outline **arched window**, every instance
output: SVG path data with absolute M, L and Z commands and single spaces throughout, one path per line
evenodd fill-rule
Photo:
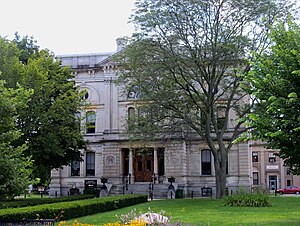
M 128 110 L 128 120 L 132 120 L 134 118 L 135 114 L 135 108 L 131 107 L 129 107 Z
M 88 111 L 86 114 L 86 133 L 88 134 L 95 133 L 96 129 L 96 113 L 93 111 Z

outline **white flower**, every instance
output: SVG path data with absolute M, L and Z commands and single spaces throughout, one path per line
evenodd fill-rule
M 170 222 L 170 219 L 167 217 L 157 213 L 147 212 L 148 213 L 141 214 L 138 218 L 139 221 L 142 221 L 148 224 L 152 224 L 159 223 L 166 224 Z

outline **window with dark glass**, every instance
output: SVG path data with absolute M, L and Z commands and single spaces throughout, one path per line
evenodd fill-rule
M 163 175 L 165 174 L 165 170 L 164 163 L 165 162 L 164 159 L 164 150 L 162 147 L 160 150 L 159 148 L 158 157 L 158 171 L 159 175 Z
M 209 150 L 202 150 L 201 153 L 201 174 L 204 175 L 211 175 L 211 151 Z
M 252 152 L 252 162 L 258 162 L 258 152 Z
M 143 169 L 142 170 L 143 166 L 142 168 L 143 163 L 142 165 L 142 160 L 140 159 L 138 159 L 138 171 L 142 171 Z
M 253 172 L 253 185 L 259 185 L 259 181 L 258 172 Z
M 87 152 L 86 155 L 86 176 L 95 176 L 95 153 L 93 152 Z
M 152 167 L 151 169 L 151 160 L 147 160 L 146 166 L 146 170 L 149 171 L 151 171 Z
M 219 129 L 223 129 L 223 126 L 226 130 L 227 129 L 227 125 L 225 121 L 226 111 L 226 107 L 222 106 L 221 106 L 217 108 L 217 124 Z
M 269 153 L 269 162 L 272 163 L 276 162 L 276 157 L 274 153 Z
M 84 98 L 86 101 L 89 97 L 89 93 L 87 91 L 84 96 Z
M 291 186 L 291 180 L 288 179 L 287 182 L 287 186 Z
M 71 166 L 71 176 L 80 176 L 80 162 L 78 161 L 72 161 Z
M 86 115 L 86 132 L 87 134 L 94 133 L 95 133 L 96 125 L 96 113 L 93 111 L 88 111 Z

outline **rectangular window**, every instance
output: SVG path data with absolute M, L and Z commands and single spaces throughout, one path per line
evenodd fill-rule
M 95 153 L 93 152 L 87 152 L 86 155 L 86 176 L 95 176 Z
M 204 175 L 211 175 L 211 151 L 209 150 L 202 150 L 201 153 L 201 174 Z
M 252 152 L 252 162 L 258 162 L 258 152 Z
M 273 153 L 269 153 L 269 162 L 272 163 L 276 162 L 276 157 L 274 153 L 272 152 Z
M 78 161 L 73 161 L 71 164 L 71 176 L 80 176 L 80 162 Z
M 291 186 L 291 180 L 287 180 L 287 186 Z
M 217 108 L 217 123 L 218 127 L 220 130 L 223 129 L 223 126 L 226 130 L 227 128 L 227 123 L 225 121 L 226 111 L 226 107 L 222 106 L 221 106 Z
M 253 185 L 259 185 L 259 181 L 258 172 L 253 172 Z
M 86 114 L 86 133 L 88 134 L 95 133 L 96 123 L 96 113 L 93 111 L 88 111 Z

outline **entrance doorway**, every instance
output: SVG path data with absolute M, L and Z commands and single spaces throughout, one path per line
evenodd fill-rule
M 157 171 L 154 179 L 155 179 L 160 183 L 164 178 L 165 170 L 164 161 L 165 163 L 164 152 L 164 148 L 157 148 L 157 159 L 154 160 L 154 148 L 136 149 L 132 149 L 132 156 L 130 153 L 130 149 L 124 147 L 121 152 L 121 169 L 123 177 L 123 183 L 126 183 L 126 177 L 133 177 L 135 182 L 150 182 L 153 180 L 155 164 L 157 164 Z M 132 167 L 128 164 L 132 162 Z M 129 159 L 132 158 L 132 160 Z
M 269 190 L 273 191 L 277 190 L 277 176 L 275 175 L 270 175 L 269 178 Z
M 138 182 L 150 182 L 152 181 L 152 177 L 154 173 L 154 161 L 153 150 L 150 149 L 146 151 L 139 150 L 135 150 L 134 159 L 134 169 L 135 181 Z

